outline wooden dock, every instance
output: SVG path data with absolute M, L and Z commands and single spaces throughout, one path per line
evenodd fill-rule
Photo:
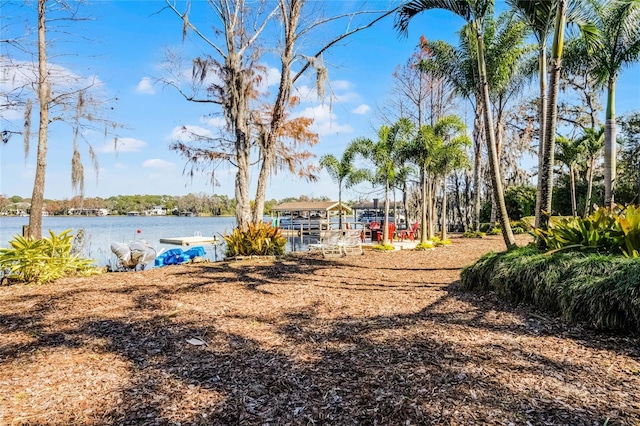
M 160 238 L 160 243 L 179 245 L 183 245 L 187 246 L 205 244 L 213 244 L 217 241 L 214 237 L 194 236 L 187 237 L 180 237 Z M 221 241 L 218 238 L 217 242 Z

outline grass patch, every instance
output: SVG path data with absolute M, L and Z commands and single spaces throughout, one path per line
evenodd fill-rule
M 471 290 L 492 291 L 504 298 L 516 302 L 532 303 L 544 309 L 558 313 L 568 320 L 584 322 L 598 329 L 615 329 L 640 330 L 640 260 L 621 256 L 572 252 L 543 253 L 532 245 L 501 253 L 490 253 L 484 256 L 475 264 L 464 269 L 461 275 L 461 287 Z

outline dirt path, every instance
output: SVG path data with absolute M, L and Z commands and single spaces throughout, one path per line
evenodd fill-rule
M 527 307 L 514 307 L 487 296 L 459 292 L 455 283 L 462 268 L 487 251 L 504 249 L 500 236 L 480 240 L 454 239 L 452 246 L 425 252 L 406 251 L 329 259 L 306 253 L 275 261 L 252 261 L 174 266 L 136 273 L 107 274 L 96 277 L 64 280 L 51 285 L 0 287 L 0 424 L 149 424 L 273 424 L 378 424 L 382 425 L 449 424 L 640 424 L 640 338 L 599 334 L 564 322 Z

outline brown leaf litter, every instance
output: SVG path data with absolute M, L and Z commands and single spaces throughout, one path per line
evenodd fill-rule
M 296 253 L 281 259 L 235 261 L 174 266 L 138 272 L 104 274 L 96 277 L 67 279 L 43 286 L 16 285 L 0 287 L 0 424 L 112 425 L 251 425 L 324 424 L 339 425 L 484 424 L 553 425 L 640 424 L 640 339 L 636 336 L 597 333 L 527 306 L 514 306 L 488 295 L 466 293 L 456 288 L 461 268 L 491 250 L 504 250 L 504 244 L 499 236 L 480 239 L 453 238 L 453 245 L 429 251 L 366 252 L 361 256 L 325 259 L 316 253 Z

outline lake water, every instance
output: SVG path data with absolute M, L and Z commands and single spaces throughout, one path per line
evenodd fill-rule
M 158 251 L 182 246 L 159 243 L 160 238 L 198 236 L 208 237 L 217 236 L 222 240 L 221 235 L 228 234 L 236 227 L 235 217 L 188 217 L 166 216 L 105 216 L 101 217 L 83 216 L 43 216 L 43 236 L 48 236 L 49 229 L 58 234 L 68 229 L 75 235 L 80 228 L 85 232 L 84 256 L 97 260 L 98 265 L 117 265 L 117 259 L 110 249 L 111 242 L 127 243 L 136 240 L 144 240 Z M 14 217 L 0 216 L 0 247 L 9 247 L 8 242 L 17 234 L 22 235 L 22 226 L 28 224 L 28 217 Z M 287 251 L 306 250 L 310 237 L 289 237 L 286 248 Z M 206 257 L 211 261 L 223 259 L 225 249 L 223 245 L 215 247 L 211 244 L 202 244 L 207 253 Z M 186 250 L 188 246 L 181 247 Z

